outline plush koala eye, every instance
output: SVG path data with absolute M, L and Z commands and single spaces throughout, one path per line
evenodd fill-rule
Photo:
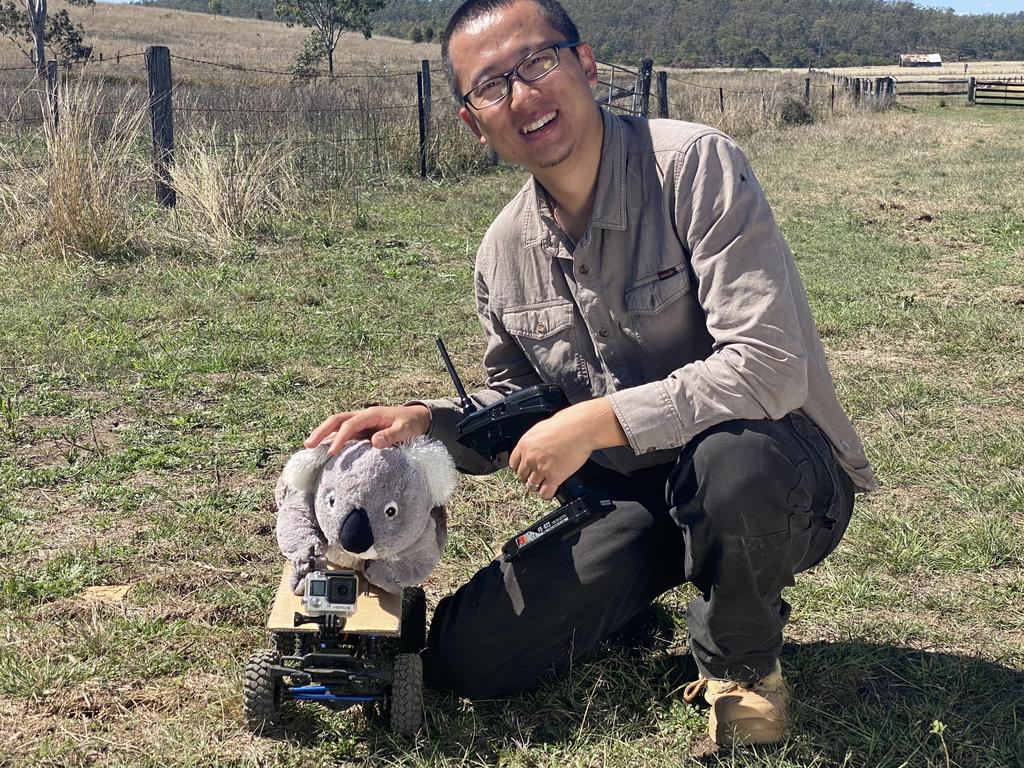
M 332 507 L 335 505 L 336 497 L 333 491 L 327 495 L 326 500 L 329 506 Z
M 397 506 L 393 501 L 384 509 L 385 515 L 389 518 L 393 518 L 397 513 Z

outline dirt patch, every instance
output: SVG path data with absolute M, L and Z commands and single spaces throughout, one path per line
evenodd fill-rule
M 152 711 L 167 711 L 178 708 L 184 691 L 178 686 L 165 686 L 137 683 L 122 684 L 118 685 L 100 681 L 91 681 L 77 688 L 64 691 L 44 692 L 37 704 L 38 709 L 50 715 L 65 717 L 86 717 L 94 721 L 134 717 L 137 709 L 146 709 Z

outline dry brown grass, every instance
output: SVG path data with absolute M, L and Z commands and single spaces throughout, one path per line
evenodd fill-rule
M 806 72 L 794 70 L 747 70 L 725 69 L 682 70 L 668 69 L 669 117 L 714 126 L 733 136 L 747 136 L 762 130 L 778 128 L 784 126 L 783 109 L 787 102 L 802 101 Z M 809 111 L 814 122 L 821 122 L 837 116 L 847 116 L 864 110 L 837 86 L 833 95 L 832 84 L 814 76 L 812 83 Z M 652 96 L 652 115 L 656 107 Z
M 136 186 L 146 179 L 147 167 L 136 147 L 146 115 L 143 99 L 130 91 L 109 110 L 99 84 L 75 80 L 63 83 L 58 90 L 59 118 L 55 125 L 44 102 L 39 106 L 44 113 L 45 160 L 27 167 L 9 147 L 0 144 L 0 164 L 23 169 L 0 176 L 0 209 L 10 223 L 3 234 L 10 244 L 41 243 L 46 250 L 67 257 L 103 258 L 121 255 L 136 236 L 141 221 L 135 214 Z
M 166 45 L 177 56 L 264 69 L 289 70 L 308 33 L 306 29 L 263 20 L 237 18 L 160 8 L 98 2 L 92 9 L 71 5 L 61 0 L 53 0 L 49 6 L 51 14 L 66 8 L 71 17 L 85 27 L 87 43 L 93 46 L 96 54 L 104 53 L 104 64 L 94 63 L 93 68 L 105 67 L 113 70 L 117 66 L 106 63 L 112 55 L 139 52 L 152 45 Z M 335 68 L 341 71 L 402 70 L 418 67 L 421 59 L 439 59 L 439 46 L 435 44 L 414 44 L 408 41 L 376 36 L 368 40 L 358 33 L 345 33 L 335 54 Z M 0 38 L 0 67 L 21 65 L 28 62 L 9 39 Z M 216 70 L 200 65 L 182 66 L 175 66 L 182 75 L 187 73 L 216 77 Z M 227 70 L 226 74 L 236 83 L 239 73 Z M 253 78 L 260 82 L 268 81 L 265 77 Z M 137 69 L 145 72 L 140 60 Z
M 237 242 L 267 229 L 297 189 L 291 153 L 286 145 L 273 143 L 256 147 L 247 146 L 240 134 L 236 133 L 227 141 L 193 141 L 180 148 L 176 163 L 171 169 L 172 182 L 177 194 L 177 213 L 188 241 L 201 243 L 222 255 L 230 251 Z
M 852 77 L 895 77 L 901 80 L 915 80 L 945 78 L 954 78 L 991 76 L 995 77 L 1024 76 L 1024 61 L 973 61 L 971 62 L 946 62 L 940 67 L 901 67 L 897 65 L 884 66 L 836 68 L 824 70 L 838 75 Z

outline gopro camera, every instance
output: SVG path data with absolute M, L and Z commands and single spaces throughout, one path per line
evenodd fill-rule
M 344 570 L 332 571 L 312 571 L 306 576 L 304 593 L 302 603 L 306 611 L 313 615 L 331 615 L 348 616 L 355 613 L 359 587 L 357 574 L 353 571 Z

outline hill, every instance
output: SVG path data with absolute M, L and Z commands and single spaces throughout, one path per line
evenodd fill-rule
M 912 3 L 877 0 L 743 0 L 723 3 L 717 0 L 607 0 L 599 4 L 580 0 L 564 0 L 565 5 L 601 58 L 629 60 L 649 55 L 660 65 L 730 67 L 846 67 L 889 64 L 902 53 L 919 50 L 936 51 L 951 59 L 1024 59 L 1024 12 L 1010 15 L 956 15 L 952 11 L 921 8 Z M 383 34 L 429 42 L 444 29 L 444 23 L 461 0 L 391 0 L 376 16 L 374 29 Z M 221 0 L 222 13 L 273 18 L 274 0 Z M 204 11 L 209 7 L 209 0 L 151 0 L 156 5 Z
M 716 0 L 620 0 L 565 0 L 565 4 L 602 59 L 631 60 L 649 55 L 662 65 L 703 66 L 732 66 L 823 67 L 888 64 L 907 51 L 939 51 L 948 59 L 1024 59 L 1024 14 L 959 16 L 949 11 L 920 8 L 911 3 L 880 0 L 745 0 L 739 3 Z M 381 33 L 411 39 L 429 41 L 439 34 L 459 0 L 391 0 L 376 16 L 374 29 Z M 222 13 L 273 18 L 274 0 L 220 0 Z M 206 11 L 209 0 L 153 0 L 157 5 Z
M 1013 15 L 957 16 L 951 12 L 920 8 L 908 2 L 891 3 L 880 0 L 745 0 L 739 3 L 707 0 L 605 0 L 600 4 L 582 0 L 565 0 L 565 5 L 601 58 L 630 60 L 650 55 L 658 64 L 730 66 L 823 67 L 888 64 L 907 51 L 940 51 L 945 58 L 1024 59 L 1024 13 Z M 438 35 L 458 0 L 391 0 L 377 16 L 376 30 L 397 36 L 412 37 L 431 27 Z
M 101 2 L 92 7 L 71 5 L 61 0 L 49 0 L 50 14 L 66 8 L 73 21 L 83 24 L 87 44 L 94 48 L 94 57 L 103 52 L 105 57 L 141 51 L 149 45 L 168 45 L 174 55 L 276 70 L 290 69 L 308 34 L 307 30 L 268 20 L 223 16 L 160 7 L 107 3 Z M 418 44 L 380 34 L 366 41 L 361 34 L 353 33 L 343 37 L 337 53 L 336 66 L 342 69 L 365 70 L 378 67 L 415 69 L 421 59 L 438 59 L 438 45 Z M 12 40 L 0 36 L 0 67 L 25 65 L 28 61 Z

